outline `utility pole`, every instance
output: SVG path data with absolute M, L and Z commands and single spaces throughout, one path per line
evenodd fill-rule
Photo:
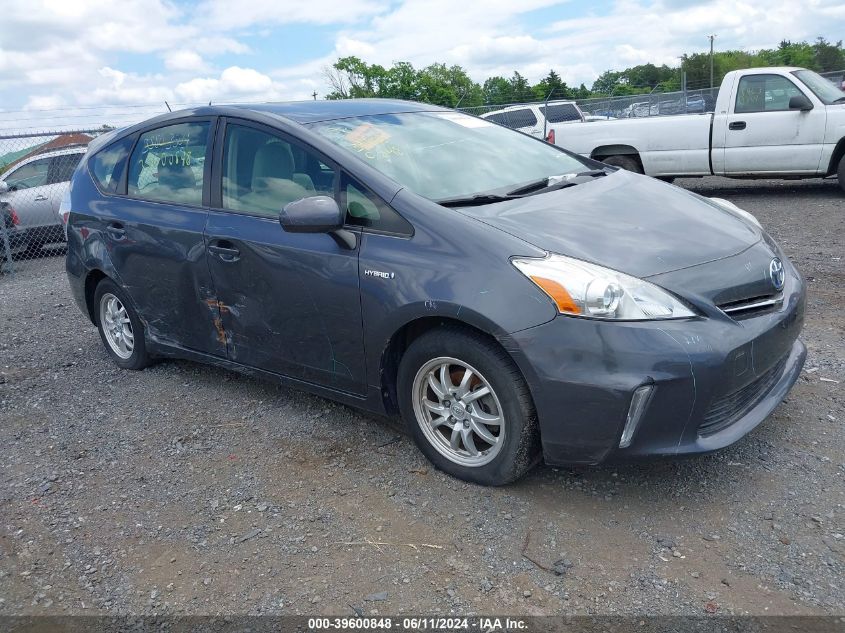
M 714 40 L 716 36 L 715 34 L 710 34 L 712 35 L 707 36 L 710 41 L 710 88 L 712 89 L 714 85 L 714 62 L 713 58 L 714 52 Z
M 313 99 L 316 101 L 317 97 L 317 93 L 315 90 L 312 94 Z M 712 78 L 711 81 L 712 83 Z

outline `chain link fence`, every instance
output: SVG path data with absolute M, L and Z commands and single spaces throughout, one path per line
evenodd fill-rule
M 534 100 L 458 108 L 462 111 L 489 119 L 512 128 L 526 130 L 536 126 L 543 127 L 542 117 L 537 116 L 538 111 L 545 116 L 549 123 L 569 123 L 582 121 L 576 109 L 567 104 L 576 104 L 584 114 L 586 121 L 671 115 L 708 113 L 714 111 L 719 87 L 688 87 L 684 90 L 667 92 L 656 89 L 632 95 L 618 95 L 581 99 L 574 99 L 552 94 L 542 101 Z M 819 73 L 838 86 L 845 80 L 845 70 Z M 532 129 L 533 133 L 546 132 L 541 129 Z
M 26 261 L 43 256 L 63 253 L 65 245 L 65 227 L 60 211 L 62 200 L 67 192 L 72 174 L 93 139 L 111 128 L 97 128 L 34 133 L 0 134 L 0 273 L 12 273 Z

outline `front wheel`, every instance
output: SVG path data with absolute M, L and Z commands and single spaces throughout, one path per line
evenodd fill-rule
M 503 485 L 519 479 L 535 464 L 539 456 L 539 438 L 535 412 L 528 388 L 519 370 L 503 350 L 483 336 L 457 328 L 443 328 L 428 332 L 412 343 L 401 359 L 398 378 L 398 389 L 401 412 L 419 448 L 436 467 L 458 478 L 485 485 Z
M 151 363 L 146 350 L 143 325 L 124 291 L 109 279 L 103 279 L 98 285 L 95 292 L 96 320 L 100 335 L 106 349 L 113 361 L 122 368 L 135 370 L 144 368 Z

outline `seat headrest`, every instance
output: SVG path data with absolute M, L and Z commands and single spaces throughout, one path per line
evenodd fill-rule
M 292 180 L 294 169 L 293 159 L 290 148 L 287 144 L 279 142 L 273 142 L 261 147 L 256 153 L 253 168 L 252 189 L 261 188 L 265 183 L 267 178 L 274 178 Z
M 159 162 L 158 169 L 158 182 L 160 186 L 168 187 L 173 190 L 176 190 L 196 187 L 196 178 L 191 167 L 177 160 L 171 163 L 166 156 Z

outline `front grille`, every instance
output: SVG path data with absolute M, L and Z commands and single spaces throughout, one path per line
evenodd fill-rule
M 758 296 L 731 302 L 724 303 L 717 306 L 724 312 L 733 318 L 738 319 L 756 315 L 775 309 L 783 302 L 783 295 L 779 293 L 768 295 Z
M 743 387 L 724 396 L 714 399 L 699 428 L 699 436 L 708 436 L 716 433 L 726 428 L 738 420 L 759 403 L 762 398 L 770 391 L 781 375 L 786 363 L 787 358 L 786 355 L 771 368 Z

